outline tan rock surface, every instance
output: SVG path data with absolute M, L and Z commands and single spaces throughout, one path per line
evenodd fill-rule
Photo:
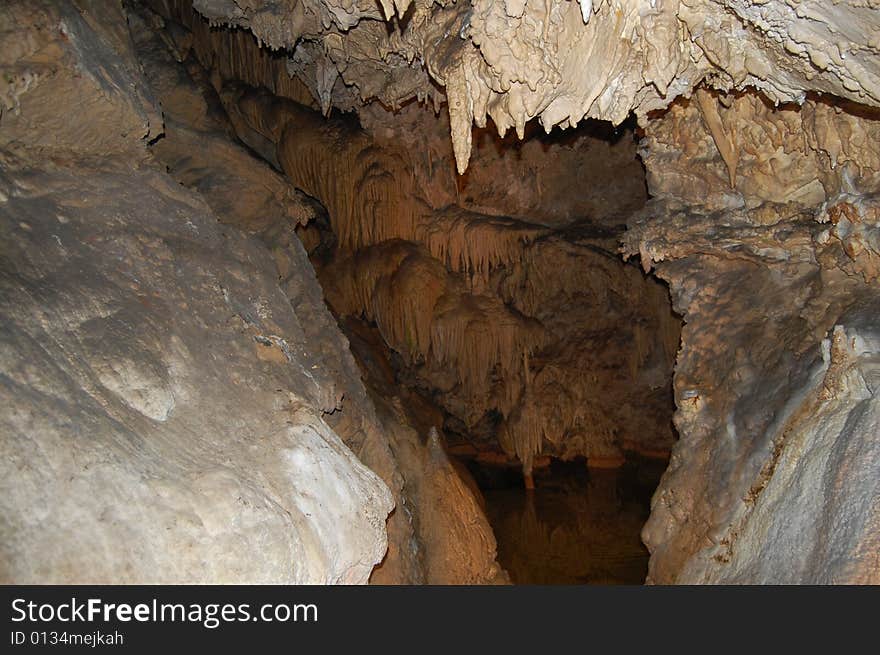
M 112 80 L 118 70 L 137 71 L 124 23 L 112 23 L 114 3 L 96 4 L 62 19 L 78 26 L 66 36 L 45 29 L 59 24 L 55 4 L 16 3 L 4 8 L 3 17 L 33 27 L 21 42 L 56 39 L 40 51 L 52 70 L 19 96 L 21 115 L 3 113 L 0 125 L 4 146 L 0 192 L 2 346 L 0 350 L 0 451 L 0 544 L 0 578 L 8 583 L 364 583 L 387 550 L 385 521 L 394 504 L 384 483 L 359 461 L 324 419 L 340 400 L 304 318 L 278 286 L 276 269 L 265 246 L 233 228 L 222 228 L 204 201 L 148 162 L 141 138 L 161 131 L 156 109 L 125 110 L 139 105 L 143 78 L 134 87 L 113 84 L 97 94 L 90 80 Z M 68 114 L 55 142 L 35 136 L 33 119 L 64 108 Z M 3 49 L 3 66 L 25 70 L 34 65 L 31 55 Z M 113 122 L 70 121 L 79 107 L 89 119 L 115 115 Z M 69 78 L 81 79 L 81 95 L 65 95 Z M 311 270 L 301 246 L 293 263 L 300 271 Z M 37 114 L 29 114 L 30 93 L 46 102 Z M 102 9 L 99 31 L 88 31 Z M 320 294 L 315 278 L 302 278 Z M 138 129 L 113 130 L 123 122 Z

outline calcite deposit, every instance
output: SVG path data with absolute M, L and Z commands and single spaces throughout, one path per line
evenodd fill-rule
M 150 168 L 126 168 L 125 159 L 42 168 L 8 157 L 3 161 L 3 338 L 2 577 L 5 582 L 285 582 L 363 582 L 386 551 L 385 518 L 394 505 L 382 480 L 360 463 L 321 416 L 337 404 L 331 377 L 313 374 L 320 365 L 297 316 L 277 286 L 271 262 L 251 239 L 221 231 L 204 202 Z
M 586 161 L 596 149 L 615 156 L 609 161 L 593 157 L 590 167 L 611 181 L 613 160 L 624 159 L 627 145 L 622 135 L 610 142 L 585 134 L 571 146 L 548 143 L 547 154 L 530 173 L 548 175 L 533 211 L 518 207 L 530 220 L 502 215 L 500 209 L 512 206 L 509 194 L 490 187 L 470 191 L 477 201 L 461 201 L 418 150 L 401 148 L 388 133 L 406 134 L 405 128 L 359 127 L 346 118 L 324 119 L 319 113 L 286 96 L 240 83 L 226 48 L 232 47 L 224 33 L 209 32 L 196 16 L 184 14 L 193 31 L 176 39 L 187 44 L 206 68 L 240 139 L 281 167 L 291 181 L 325 205 L 339 250 L 317 269 L 331 307 L 340 316 L 358 316 L 376 323 L 386 343 L 402 360 L 401 373 L 410 386 L 424 390 L 447 412 L 446 427 L 483 447 L 501 447 L 530 475 L 536 456 L 587 457 L 597 466 L 620 461 L 626 449 L 662 455 L 672 446 L 669 378 L 678 340 L 678 320 L 670 311 L 664 288 L 619 260 L 614 236 L 627 212 L 644 203 L 644 188 L 610 182 L 622 192 L 594 205 L 590 215 L 561 214 L 555 207 L 570 173 L 552 159 Z M 509 169 L 511 157 L 483 158 L 486 169 L 497 180 Z M 453 153 L 439 149 L 439 162 L 450 162 Z M 409 121 L 420 127 L 428 117 L 416 114 Z M 468 204 L 486 209 L 486 213 L 464 208 Z M 628 162 L 636 163 L 631 140 Z M 274 77 L 264 71 L 266 88 Z
M 67 18 L 85 41 L 72 43 L 54 28 L 60 18 L 50 3 L 40 9 L 20 2 L 6 15 L 23 23 L 35 19 L 32 51 L 49 56 L 55 72 L 21 93 L 22 113 L 30 90 L 50 97 L 56 84 L 63 91 L 70 71 L 101 81 L 110 65 L 128 71 L 147 94 L 128 96 L 129 87 L 115 87 L 105 100 L 124 132 L 106 134 L 102 124 L 76 126 L 82 139 L 35 143 L 18 113 L 4 119 L 3 200 L 3 522 L 2 577 L 5 582 L 276 583 L 449 582 L 488 582 L 504 576 L 494 562 L 494 539 L 474 500 L 460 519 L 425 518 L 416 534 L 390 432 L 404 428 L 376 414 L 345 341 L 330 316 L 296 230 L 321 219 L 322 209 L 222 134 L 225 124 L 205 94 L 171 61 L 159 66 L 156 44 L 140 37 L 136 46 L 149 74 L 143 78 L 125 24 L 113 25 L 111 9 Z M 452 472 L 436 482 L 434 505 L 457 504 L 470 493 Z M 88 28 L 90 21 L 122 29 L 122 51 Z M 461 554 L 442 570 L 429 564 L 436 551 Z M 83 61 L 77 47 L 91 44 L 99 58 Z M 159 133 L 153 152 L 168 164 L 161 168 L 144 147 Z M 95 103 L 93 87 L 79 84 L 84 100 Z M 415 464 L 407 480 L 431 474 Z M 411 431 L 401 436 L 419 445 L 419 437 Z M 469 560 L 470 542 L 481 544 Z
M 550 457 L 612 467 L 634 452 L 670 460 L 641 535 L 651 554 L 648 583 L 880 583 L 880 326 L 880 4 L 872 0 L 257 0 L 15 0 L 0 11 L 0 344 L 0 579 L 10 582 L 266 582 L 495 583 L 507 581 L 479 493 L 451 452 L 520 467 L 527 478 Z
M 6 583 L 169 583 L 173 582 L 354 583 L 366 581 L 386 551 L 385 519 L 394 506 L 386 485 L 355 456 L 323 418 L 339 406 L 334 385 L 297 312 L 277 286 L 273 262 L 257 241 L 235 230 L 222 230 L 205 202 L 150 164 L 139 140 L 161 129 L 158 113 L 120 82 L 97 95 L 95 88 L 125 71 L 138 75 L 125 30 L 116 34 L 130 49 L 118 50 L 78 12 L 58 16 L 50 3 L 40 11 L 27 2 L 5 8 L 6 31 L 34 23 L 28 38 L 32 58 L 49 57 L 44 75 L 19 97 L 21 117 L 4 118 L 2 193 L 2 473 L 2 540 L 0 576 Z M 114 126 L 77 124 L 77 140 L 32 141 L 28 92 L 48 97 L 66 90 L 73 75 L 84 100 L 115 116 Z M 309 266 L 301 249 L 295 266 Z M 74 108 L 80 95 L 66 96 Z
M 405 0 L 373 2 L 268 0 L 250 4 L 234 0 L 195 0 L 191 6 L 213 23 L 250 29 L 262 45 L 285 51 L 286 66 L 313 95 L 325 112 L 333 105 L 350 109 L 363 100 L 376 100 L 395 108 L 412 99 L 447 105 L 458 170 L 465 171 L 472 149 L 472 125 L 484 126 L 489 117 L 501 135 L 513 127 L 521 137 L 529 120 L 538 117 L 545 128 L 574 125 L 586 117 L 622 122 L 632 110 L 642 118 L 693 92 L 703 81 L 724 92 L 756 88 L 772 103 L 802 102 L 806 91 L 826 93 L 868 105 L 880 104 L 879 48 L 875 2 L 840 2 L 830 6 L 816 0 L 755 2 L 748 0 L 602 0 L 597 2 L 478 0 L 470 2 Z M 155 4 L 187 11 L 189 0 L 156 0 Z
M 288 153 L 285 171 L 298 184 L 327 204 L 341 201 L 315 182 L 338 178 L 338 167 L 316 175 L 302 167 L 322 160 L 306 143 L 335 142 L 371 155 L 342 155 L 358 165 L 345 175 L 377 185 L 362 201 L 330 211 L 331 220 L 346 221 L 335 230 L 357 252 L 330 277 L 341 288 L 336 310 L 359 312 L 377 322 L 390 347 L 426 370 L 448 301 L 449 275 L 465 274 L 465 290 L 483 294 L 490 290 L 545 328 L 572 306 L 542 303 L 543 317 L 525 311 L 522 290 L 505 295 L 503 277 L 516 280 L 550 232 L 526 233 L 512 252 L 498 240 L 513 227 L 489 228 L 506 214 L 529 224 L 559 226 L 536 207 L 529 212 L 497 211 L 506 205 L 501 193 L 470 208 L 493 217 L 475 222 L 483 233 L 492 230 L 491 246 L 473 262 L 480 231 L 458 242 L 443 201 L 463 206 L 459 183 L 453 200 L 428 170 L 447 174 L 429 160 L 400 164 L 420 146 L 370 101 L 379 101 L 409 121 L 419 112 L 404 106 L 412 97 L 447 115 L 458 172 L 464 172 L 473 151 L 474 128 L 488 123 L 502 135 L 511 127 L 526 137 L 526 123 L 537 116 L 545 129 L 576 125 L 584 116 L 620 122 L 632 112 L 642 126 L 640 148 L 652 201 L 630 219 L 623 252 L 669 283 L 676 311 L 685 319 L 676 363 L 675 423 L 680 438 L 643 535 L 653 553 L 650 580 L 669 581 L 863 581 L 876 579 L 876 467 L 869 344 L 876 288 L 877 113 L 871 107 L 880 104 L 877 7 L 868 2 L 485 2 L 383 4 L 384 15 L 376 16 L 374 7 L 320 5 L 311 12 L 268 1 L 255 10 L 200 3 L 161 8 L 166 16 L 177 16 L 193 35 L 179 39 L 211 70 L 220 88 L 237 80 L 326 113 L 333 107 L 357 111 L 366 132 L 316 137 L 306 123 L 285 137 L 278 118 L 288 113 L 236 91 L 237 134 L 264 143 L 273 141 Z M 527 461 L 528 453 L 550 448 L 567 419 L 582 414 L 601 394 L 575 395 L 570 410 L 529 412 L 535 379 L 571 391 L 571 384 L 552 382 L 554 365 L 532 376 L 531 363 L 520 365 L 521 393 L 505 410 L 504 402 L 494 402 L 504 421 L 494 428 L 502 443 L 512 421 L 529 425 L 511 450 Z M 197 16 L 250 29 L 257 43 L 209 35 Z M 575 354 L 588 341 L 571 330 L 557 344 L 572 344 L 559 359 L 596 371 L 596 360 L 581 360 Z M 647 323 L 653 345 L 676 351 L 677 336 L 662 320 Z M 400 280 L 422 279 L 429 293 L 388 305 Z M 249 66 L 262 42 L 278 50 L 274 68 Z M 532 363 L 545 342 L 506 340 Z M 458 406 L 470 431 L 479 431 L 467 411 L 479 411 L 478 392 Z M 613 224 L 613 209 L 599 207 L 591 223 Z M 830 386 L 822 382 L 837 366 L 851 372 Z M 623 339 L 629 352 L 639 352 L 639 333 Z M 511 361 L 501 365 L 508 386 L 518 368 Z M 377 170 L 394 180 L 394 190 L 369 176 Z M 795 508 L 806 497 L 817 499 L 811 514 Z M 457 383 L 436 378 L 428 386 L 451 390 Z M 831 346 L 853 332 L 848 351 Z M 798 514 L 799 522 L 780 524 L 775 516 Z M 838 482 L 855 476 L 859 493 Z M 550 418 L 557 423 L 544 437 L 537 435 Z M 286 27 L 272 17 L 297 15 Z M 631 368 L 645 374 L 639 354 Z M 285 56 L 288 80 L 277 70 Z M 634 423 L 611 417 L 611 427 Z
M 311 224 L 322 221 L 323 208 L 227 137 L 233 128 L 221 112 L 210 121 L 204 119 L 210 106 L 220 108 L 220 100 L 196 65 L 186 69 L 176 64 L 161 37 L 163 32 L 147 29 L 147 24 L 156 18 L 148 12 L 130 16 L 138 52 L 147 77 L 165 110 L 166 135 L 151 148 L 176 180 L 201 192 L 224 225 L 233 225 L 258 236 L 271 252 L 282 290 L 300 313 L 311 318 L 303 326 L 315 343 L 308 348 L 322 350 L 326 366 L 333 372 L 339 409 L 325 418 L 367 465 L 380 474 L 392 490 L 398 509 L 388 520 L 389 552 L 370 579 L 382 583 L 485 583 L 504 578 L 495 561 L 495 541 L 470 490 L 462 486 L 455 471 L 442 474 L 424 464 L 432 461 L 426 439 L 430 426 L 420 438 L 395 411 L 375 411 L 374 402 L 388 395 L 372 393 L 360 382 L 361 375 L 345 341 L 330 316 L 313 273 L 302 268 L 303 251 L 297 238 L 309 242 Z M 419 503 L 419 485 L 436 485 L 429 511 L 419 521 L 408 506 Z M 453 551 L 459 555 L 441 569 L 433 563 Z M 449 507 L 457 512 L 450 517 L 436 510 Z
M 676 107 L 648 133 L 646 159 L 650 171 L 655 156 L 665 172 L 652 174 L 658 197 L 630 225 L 624 249 L 669 282 L 676 308 L 685 320 L 675 377 L 677 443 L 642 536 L 653 552 L 649 579 L 658 582 L 784 582 L 861 583 L 878 581 L 878 410 L 876 376 L 878 309 L 876 134 L 880 121 L 869 109 L 854 115 L 812 99 L 800 109 L 771 110 L 753 93 L 729 100 L 710 99 L 738 144 L 735 185 L 725 184 L 731 167 L 720 150 L 710 148 L 713 136 L 702 111 L 692 105 Z

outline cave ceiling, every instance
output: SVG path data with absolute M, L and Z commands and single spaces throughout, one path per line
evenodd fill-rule
M 641 120 L 702 84 L 724 91 L 756 88 L 772 103 L 801 103 L 809 91 L 842 97 L 865 105 L 880 106 L 880 29 L 877 0 L 820 1 L 816 0 L 592 0 L 295 0 L 195 0 L 194 9 L 214 24 L 248 28 L 264 46 L 283 51 L 289 72 L 304 81 L 327 112 L 333 106 L 348 110 L 376 100 L 392 110 L 413 99 L 449 108 L 451 133 L 459 172 L 465 171 L 471 154 L 471 126 L 485 126 L 489 117 L 502 135 L 513 127 L 521 137 L 527 122 L 537 117 L 545 129 L 573 126 L 586 117 L 621 122 L 633 111 Z

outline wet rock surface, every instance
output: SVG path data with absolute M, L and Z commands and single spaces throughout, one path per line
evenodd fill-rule
M 664 461 L 633 459 L 621 468 L 609 470 L 587 469 L 583 461 L 564 464 L 557 462 L 535 474 L 535 490 L 526 491 L 515 472 L 480 467 L 477 474 L 486 500 L 487 512 L 499 543 L 499 560 L 516 584 L 643 584 L 647 573 L 649 553 L 638 536 L 650 509 L 650 498 L 664 467 Z

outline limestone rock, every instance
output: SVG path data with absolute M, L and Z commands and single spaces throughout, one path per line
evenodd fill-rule
M 165 114 L 167 136 L 153 145 L 151 151 L 168 166 L 169 172 L 182 183 L 199 191 L 224 224 L 237 226 L 256 235 L 271 251 L 281 287 L 300 316 L 310 317 L 302 322 L 305 338 L 302 347 L 316 363 L 310 368 L 316 376 L 332 381 L 327 385 L 335 394 L 327 399 L 335 409 L 324 418 L 343 440 L 392 490 L 397 510 L 388 518 L 388 553 L 371 575 L 372 583 L 429 583 L 442 584 L 479 583 L 504 579 L 495 559 L 495 541 L 472 492 L 460 481 L 459 474 L 440 453 L 429 454 L 429 446 L 407 424 L 407 418 L 383 402 L 384 395 L 365 387 L 357 364 L 326 305 L 318 283 L 295 233 L 303 235 L 302 220 L 321 221 L 323 208 L 228 138 L 230 127 L 223 115 L 206 122 L 203 109 L 220 101 L 196 65 L 182 66 L 173 61 L 160 38 L 166 32 L 145 30 L 138 20 L 150 21 L 148 14 L 129 17 L 140 57 Z M 447 516 L 438 508 L 449 508 Z M 278 352 L 270 349 L 265 356 Z
M 83 7 L 14 3 L 4 9 L 3 18 L 16 20 L 24 50 L 3 49 L 2 64 L 6 69 L 44 71 L 36 82 L 16 92 L 17 111 L 0 116 L 0 140 L 4 147 L 0 179 L 0 312 L 4 328 L 0 337 L 1 459 L 0 469 L 0 578 L 8 583 L 364 583 L 387 550 L 385 520 L 394 505 L 386 485 L 357 459 L 324 419 L 338 404 L 333 377 L 322 372 L 298 311 L 279 287 L 271 254 L 261 243 L 233 228 L 223 228 L 200 196 L 183 188 L 148 160 L 142 138 L 153 138 L 162 126 L 155 107 L 143 100 L 146 86 L 135 62 L 123 15 L 113 3 L 81 3 Z M 302 246 L 297 265 L 310 271 Z M 71 120 L 70 111 L 86 112 L 83 120 Z M 53 120 L 66 127 L 51 135 Z M 313 276 L 301 282 L 319 289 Z M 78 91 L 66 96 L 73 79 Z
M 873 255 L 867 249 L 850 258 L 841 242 L 824 229 L 822 213 L 788 204 L 736 210 L 675 209 L 658 202 L 632 223 L 625 247 L 669 281 L 675 305 L 685 322 L 674 380 L 677 411 L 674 420 L 680 436 L 655 497 L 642 537 L 652 552 L 649 580 L 660 583 L 741 582 L 805 583 L 877 582 L 876 551 L 878 484 L 876 434 L 876 347 L 877 285 L 863 274 Z M 862 199 L 858 216 L 873 217 L 876 195 Z
M 311 0 L 301 3 L 271 0 L 254 10 L 237 2 L 195 1 L 195 11 L 213 21 L 251 29 L 257 42 L 288 49 L 289 68 L 325 110 L 334 102 L 348 110 L 375 99 L 394 109 L 414 98 L 437 107 L 446 99 L 458 172 L 465 172 L 472 152 L 472 126 L 484 127 L 489 117 L 502 136 L 512 127 L 522 139 L 527 121 L 537 116 L 547 130 L 556 125 L 573 126 L 586 117 L 622 122 L 631 111 L 644 118 L 681 96 L 688 97 L 703 82 L 724 92 L 756 88 L 774 103 L 802 103 L 808 91 L 831 94 L 867 105 L 880 106 L 880 59 L 876 30 L 878 6 L 871 2 L 839 2 L 832 5 L 815 0 L 803 0 L 794 8 L 782 0 L 654 0 L 612 0 L 597 2 L 472 0 L 465 2 L 382 1 L 382 13 L 373 4 L 334 0 Z M 155 7 L 191 26 L 196 22 L 187 0 L 156 0 Z M 255 50 L 239 51 L 233 58 L 257 58 Z
M 107 160 L 102 168 L 48 170 L 17 166 L 4 161 L 3 251 L 2 452 L 3 580 L 20 583 L 299 583 L 364 582 L 386 549 L 384 521 L 393 504 L 384 484 L 353 455 L 321 417 L 327 395 L 300 348 L 303 340 L 299 319 L 275 283 L 274 270 L 260 245 L 230 230 L 224 235 L 204 203 L 163 175 L 148 169 L 126 172 L 124 162 Z M 261 358 L 261 347 L 279 356 Z

